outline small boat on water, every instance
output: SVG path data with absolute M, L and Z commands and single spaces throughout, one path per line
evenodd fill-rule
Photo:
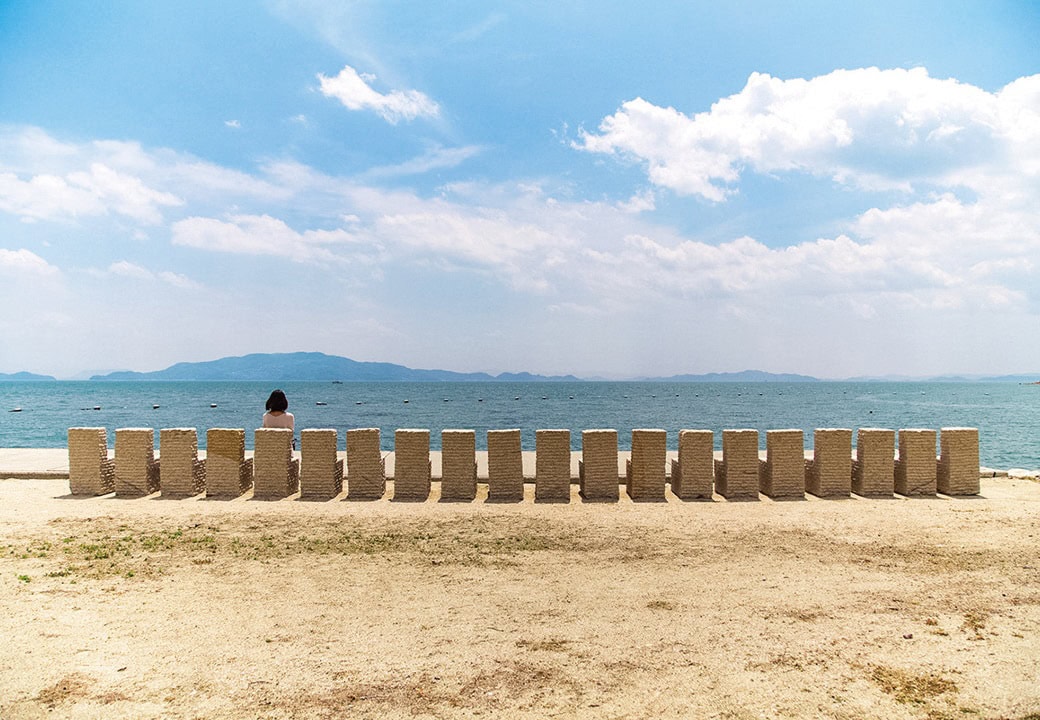
M 327 402 L 319 401 L 318 401 L 314 404 L 317 406 L 327 406 Z
M 158 404 L 153 404 L 152 407 L 152 409 L 159 409 L 160 407 L 160 405 Z
M 215 403 L 211 403 L 210 406 L 210 408 L 217 408 L 217 404 Z
M 8 412 L 22 412 L 22 408 L 21 407 L 17 407 L 12 409 Z

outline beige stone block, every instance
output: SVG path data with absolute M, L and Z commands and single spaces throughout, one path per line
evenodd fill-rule
M 671 472 L 671 487 L 673 494 L 682 499 L 708 499 L 712 498 L 714 479 L 714 440 L 712 431 L 700 429 L 684 429 L 679 432 L 678 458 L 672 461 Z
M 715 462 L 715 486 L 718 493 L 728 499 L 758 499 L 759 483 L 758 431 L 753 429 L 725 429 L 723 433 L 723 459 Z
M 979 453 L 979 434 L 977 428 L 946 427 L 940 430 L 940 455 L 937 466 L 937 490 L 944 494 L 954 496 L 965 496 L 976 495 L 980 492 Z
M 115 493 L 117 497 L 142 497 L 159 490 L 159 465 L 154 456 L 154 430 L 150 428 L 119 428 L 115 434 Z
M 827 428 L 814 430 L 814 447 L 812 460 L 805 460 L 805 485 L 808 492 L 819 497 L 848 497 L 851 492 L 852 466 L 851 444 L 852 430 Z
M 441 434 L 441 497 L 441 501 L 471 502 L 476 498 L 477 472 L 475 445 L 475 431 L 470 429 L 444 429 Z
M 162 498 L 182 498 L 196 496 L 205 490 L 205 464 L 198 456 L 198 441 L 196 428 L 162 428 L 160 432 L 160 457 L 161 461 L 160 486 Z
M 74 495 L 100 495 L 113 492 L 115 488 L 115 462 L 108 457 L 107 432 L 104 427 L 75 427 L 68 430 L 69 475 L 70 493 Z
M 348 500 L 374 500 L 382 498 L 386 490 L 385 467 L 380 448 L 380 430 L 376 428 L 359 428 L 346 431 L 346 466 L 348 493 Z
M 874 428 L 861 428 L 857 431 L 856 458 L 853 464 L 852 491 L 858 495 L 865 496 L 890 497 L 894 491 L 895 433 L 892 429 Z
M 254 499 L 272 500 L 285 498 L 297 492 L 299 488 L 299 461 L 293 458 L 293 431 L 286 428 L 259 428 L 254 432 L 254 474 L 253 495 Z
M 487 435 L 488 449 L 488 500 L 494 502 L 517 502 L 522 500 L 524 487 L 521 444 L 521 432 L 518 428 L 506 430 L 489 430 Z
M 541 502 L 569 502 L 570 498 L 571 462 L 570 431 L 566 429 L 538 429 L 536 433 L 536 459 L 535 500 Z
M 431 473 L 429 449 L 430 445 L 430 431 L 426 429 L 397 429 L 395 433 L 394 455 L 394 500 L 423 501 L 428 499 L 431 487 Z
M 760 493 L 775 499 L 805 498 L 805 490 L 804 433 L 799 429 L 780 429 L 766 431 L 767 459 L 760 462 Z
M 897 493 L 907 496 L 928 496 L 935 495 L 937 488 L 936 433 L 934 429 L 900 429 L 898 433 L 898 457 L 895 464 L 895 489 Z
M 245 429 L 229 428 L 210 428 L 207 432 L 206 465 L 206 497 L 213 499 L 233 499 L 241 496 L 253 485 L 253 458 L 245 459 Z
M 588 501 L 617 501 L 619 497 L 618 450 L 617 433 L 616 429 L 589 429 L 582 432 L 582 459 L 579 464 L 579 484 L 582 497 Z
M 310 500 L 326 500 L 334 498 L 342 492 L 343 484 L 343 461 L 338 458 L 338 433 L 336 429 L 327 429 L 311 428 L 302 430 L 300 434 L 300 498 Z
M 666 455 L 666 431 L 662 429 L 632 429 L 631 456 L 626 463 L 626 492 L 633 501 L 665 501 Z

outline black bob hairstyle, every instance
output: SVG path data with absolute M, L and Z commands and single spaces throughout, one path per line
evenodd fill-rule
M 280 389 L 276 389 L 271 394 L 266 403 L 265 407 L 267 411 L 285 412 L 288 407 L 288 401 L 284 392 Z

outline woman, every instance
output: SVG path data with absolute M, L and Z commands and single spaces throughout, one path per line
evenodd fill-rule
M 262 419 L 262 428 L 283 428 L 294 430 L 294 417 L 292 413 L 287 412 L 288 405 L 288 401 L 283 391 L 279 389 L 275 389 L 271 394 L 266 403 L 266 411 Z

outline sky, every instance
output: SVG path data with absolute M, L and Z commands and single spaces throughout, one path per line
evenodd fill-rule
M 992 374 L 1040 371 L 1040 3 L 1030 0 L 849 2 L 393 1 L 35 0 L 0 4 L 0 372 L 33 371 L 68 379 L 115 369 L 145 370 L 256 352 L 314 351 L 423 368 L 624 378 L 757 369 L 838 378 L 887 375 Z

